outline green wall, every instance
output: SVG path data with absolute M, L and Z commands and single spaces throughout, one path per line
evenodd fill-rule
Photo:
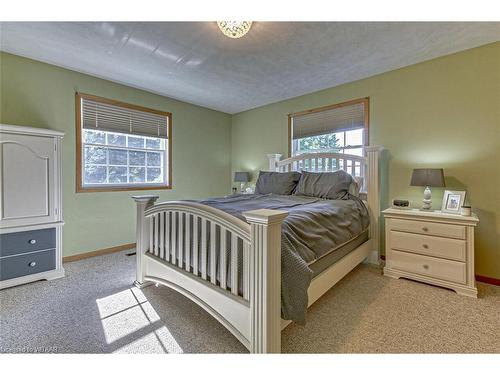
M 255 176 L 258 170 L 267 168 L 266 153 L 287 153 L 287 114 L 312 108 L 362 97 L 370 96 L 370 144 L 384 146 L 385 150 L 382 159 L 382 207 L 387 208 L 392 198 L 409 198 L 416 207 L 421 203 L 423 189 L 408 186 L 412 169 L 416 167 L 444 167 L 448 189 L 466 190 L 469 201 L 480 218 L 480 223 L 476 231 L 476 274 L 500 278 L 500 43 L 494 43 L 339 86 L 236 114 L 232 119 L 232 169 L 253 171 Z M 444 189 L 434 188 L 433 193 L 433 208 L 440 208 Z
M 367 96 L 370 96 L 370 143 L 386 147 L 382 159 L 382 206 L 386 208 L 393 197 L 408 198 L 418 207 L 422 198 L 422 189 L 408 186 L 412 168 L 418 167 L 444 167 L 448 189 L 467 190 L 469 200 L 481 221 L 476 231 L 476 273 L 500 279 L 500 43 L 495 43 L 303 96 L 240 113 L 232 116 L 35 61 L 0 52 L 0 122 L 5 123 L 50 128 L 66 132 L 63 158 L 64 188 L 64 254 L 69 255 L 134 242 L 134 204 L 130 197 L 141 192 L 75 193 L 75 123 L 74 92 L 78 91 L 172 112 L 173 116 L 173 191 L 147 191 L 159 195 L 162 200 L 206 197 L 226 194 L 231 186 L 231 170 L 247 170 L 255 172 L 267 167 L 266 153 L 287 151 L 287 114 L 293 112 Z M 433 206 L 440 208 L 443 189 L 433 189 Z
M 231 116 L 223 113 L 178 101 L 72 71 L 9 54 L 0 53 L 0 123 L 49 128 L 66 132 L 63 144 L 63 203 L 65 224 L 63 240 L 64 256 L 135 242 L 135 205 L 130 196 L 140 194 L 158 194 L 162 200 L 197 198 L 227 194 L 230 188 Z M 75 101 L 74 96 L 76 91 L 92 94 L 173 113 L 173 181 L 173 190 L 122 192 L 75 193 Z

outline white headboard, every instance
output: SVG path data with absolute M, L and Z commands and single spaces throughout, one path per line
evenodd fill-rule
M 372 257 L 368 260 L 372 263 L 378 263 L 380 246 L 379 235 L 380 206 L 379 175 L 379 157 L 380 153 L 383 148 L 380 146 L 368 146 L 364 148 L 365 157 L 346 154 L 334 153 L 315 153 L 303 154 L 281 160 L 281 154 L 268 154 L 269 164 L 269 170 L 281 172 L 293 171 L 328 172 L 339 170 L 343 170 L 355 177 L 362 178 L 362 184 L 361 191 L 367 193 L 367 202 L 370 215 L 370 237 L 374 251 Z

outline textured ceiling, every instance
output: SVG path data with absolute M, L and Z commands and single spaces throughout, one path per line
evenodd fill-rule
M 0 50 L 46 62 L 224 112 L 235 113 L 311 92 L 349 82 L 451 53 L 500 40 L 500 23 L 423 23 L 255 22 L 246 37 L 234 40 L 223 36 L 214 22 L 110 23 L 2 23 L 0 31 Z

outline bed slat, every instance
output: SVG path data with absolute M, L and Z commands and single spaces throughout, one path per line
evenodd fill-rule
M 189 273 L 191 266 L 191 246 L 190 237 L 191 221 L 192 215 L 186 213 L 185 218 L 185 238 L 184 242 L 185 264 L 185 268 Z
M 198 217 L 194 215 L 193 222 L 193 273 L 197 276 L 199 275 L 198 268 L 199 253 L 198 252 L 199 247 L 198 222 Z
M 149 245 L 149 251 L 150 253 L 154 253 L 154 240 L 153 236 L 154 230 L 154 218 L 152 215 L 150 218 L 150 223 L 149 228 L 150 232 Z
M 177 260 L 177 215 L 176 211 L 172 211 L 172 216 L 171 221 L 172 229 L 171 250 L 171 255 L 172 255 L 171 259 L 171 263 L 176 266 Z
M 164 223 L 164 217 L 165 213 L 163 212 L 161 213 L 159 213 L 159 257 L 162 259 L 164 259 L 164 234 L 165 230 Z
M 202 224 L 201 233 L 202 238 L 201 239 L 201 274 L 203 279 L 206 280 L 207 278 L 207 220 L 204 218 L 202 218 L 201 223 Z
M 231 290 L 232 294 L 237 295 L 238 293 L 238 253 L 237 249 L 238 243 L 238 237 L 234 234 L 232 234 L 231 239 Z
M 165 212 L 165 260 L 169 262 L 170 260 L 170 252 L 171 240 L 170 223 L 171 225 L 170 218 L 170 212 Z
M 220 284 L 221 288 L 226 289 L 227 289 L 227 283 L 226 279 L 227 275 L 227 260 L 226 256 L 227 250 L 227 233 L 226 229 L 222 228 L 221 227 L 220 240 Z
M 210 280 L 212 284 L 216 284 L 217 282 L 216 267 L 216 224 L 213 222 L 211 222 L 210 229 Z
M 154 222 L 154 255 L 157 256 L 159 255 L 159 246 L 158 242 L 159 238 L 159 214 L 157 214 L 153 216 Z
M 180 212 L 179 211 L 178 218 L 179 223 L 178 228 L 178 247 L 177 245 L 178 251 L 178 266 L 183 269 L 184 249 L 184 213 Z

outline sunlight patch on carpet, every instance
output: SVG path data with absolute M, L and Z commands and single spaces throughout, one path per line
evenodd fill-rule
M 184 352 L 168 329 L 161 321 L 159 316 L 142 292 L 136 288 L 132 288 L 96 300 L 103 330 L 107 344 L 117 347 L 113 352 L 144 352 L 169 353 L 180 353 Z

